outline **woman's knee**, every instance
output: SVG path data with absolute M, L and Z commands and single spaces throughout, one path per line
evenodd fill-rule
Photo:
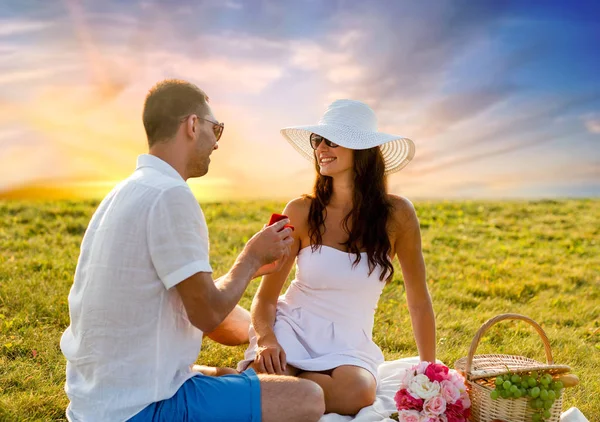
M 363 408 L 372 405 L 376 398 L 376 384 L 367 382 L 357 382 L 343 387 L 337 401 L 341 406 L 339 413 L 347 415 L 355 415 Z
M 350 387 L 349 396 L 348 400 L 349 404 L 354 405 L 355 414 L 363 408 L 369 406 L 373 404 L 376 398 L 376 387 L 371 384 L 359 384 L 354 387 Z

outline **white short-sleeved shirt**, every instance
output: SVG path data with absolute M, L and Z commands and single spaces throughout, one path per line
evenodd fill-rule
M 190 368 L 200 352 L 202 333 L 190 323 L 181 299 L 174 286 L 197 272 L 210 272 L 208 232 L 204 216 L 189 187 L 175 169 L 154 155 L 141 155 L 135 172 L 112 191 L 102 202 L 93 216 L 83 239 L 73 285 L 68 298 L 71 323 L 62 336 L 60 346 L 67 360 L 67 376 L 65 390 L 70 400 L 66 417 L 71 421 L 125 421 L 151 403 L 172 397 L 182 384 L 192 376 Z

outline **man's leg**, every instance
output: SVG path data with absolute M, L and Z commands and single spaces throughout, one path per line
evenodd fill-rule
M 262 417 L 262 422 L 278 422 L 282 421 L 295 422 L 305 422 L 318 421 L 325 412 L 325 407 L 323 391 L 321 387 L 312 381 L 295 377 L 259 374 L 261 393 Z
M 251 321 L 250 315 L 248 311 L 240 306 L 238 304 L 219 326 L 209 333 L 205 333 L 206 336 L 221 344 L 229 346 L 235 346 L 249 343 L 249 328 Z
M 181 420 L 185 414 L 192 420 L 206 420 L 224 422 L 234 421 L 295 422 L 317 422 L 323 414 L 325 407 L 322 388 L 311 381 L 287 376 L 257 375 L 251 370 L 238 375 L 226 375 L 218 377 L 197 375 L 186 381 L 173 397 L 156 403 L 152 403 L 132 418 L 129 422 L 167 422 Z

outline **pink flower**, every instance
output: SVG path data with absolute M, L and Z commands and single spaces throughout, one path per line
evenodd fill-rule
M 460 400 L 456 403 L 452 404 L 448 402 L 446 409 L 446 415 L 448 422 L 466 422 L 465 411 Z
M 471 406 L 471 402 L 467 392 L 462 392 L 460 396 L 458 401 L 456 402 L 459 403 L 459 401 L 463 408 L 470 408 Z
M 422 414 L 421 417 L 420 422 L 447 422 L 447 418 L 443 415 L 435 416 L 437 415 L 426 414 Z
M 449 403 L 453 403 L 457 401 L 460 397 L 461 393 L 457 387 L 449 380 L 443 380 L 440 384 L 440 392 L 445 401 Z
M 430 362 L 425 361 L 421 361 L 420 363 L 412 368 L 416 373 L 415 375 L 422 374 L 426 373 L 425 372 L 425 371 L 430 364 Z
M 461 374 L 454 370 L 450 370 L 450 380 L 459 390 L 462 393 L 466 391 L 465 379 L 464 378 Z
M 409 393 L 407 389 L 400 389 L 396 394 L 394 398 L 397 410 L 416 410 L 420 411 L 423 409 L 423 405 L 424 401 L 420 398 L 416 398 Z
M 423 407 L 423 411 L 430 414 L 437 416 L 443 414 L 446 410 L 446 400 L 440 396 L 436 396 L 425 400 Z
M 440 382 L 446 380 L 450 378 L 448 374 L 450 369 L 446 366 L 441 364 L 432 363 L 426 368 L 425 375 L 432 381 L 436 381 Z
M 414 377 L 414 370 L 408 370 L 406 371 L 405 371 L 400 382 L 399 389 L 402 389 L 407 388 L 410 384 Z
M 399 422 L 419 422 L 421 421 L 421 417 L 420 412 L 419 412 L 415 410 L 401 410 L 398 412 Z

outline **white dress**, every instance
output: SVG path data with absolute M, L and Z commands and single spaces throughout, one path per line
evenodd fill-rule
M 363 253 L 359 265 L 352 267 L 356 256 L 325 245 L 313 252 L 310 246 L 300 249 L 297 259 L 296 278 L 285 293 L 278 300 L 274 331 L 276 337 L 286 354 L 287 364 L 306 371 L 324 371 L 344 365 L 352 365 L 364 368 L 373 374 L 377 381 L 377 368 L 385 360 L 382 352 L 372 339 L 373 322 L 377 304 L 385 283 L 379 280 L 380 271 L 376 269 L 369 277 L 367 254 Z M 250 326 L 250 344 L 245 353 L 244 360 L 238 364 L 238 370 L 245 370 L 254 359 L 257 348 L 255 330 Z

